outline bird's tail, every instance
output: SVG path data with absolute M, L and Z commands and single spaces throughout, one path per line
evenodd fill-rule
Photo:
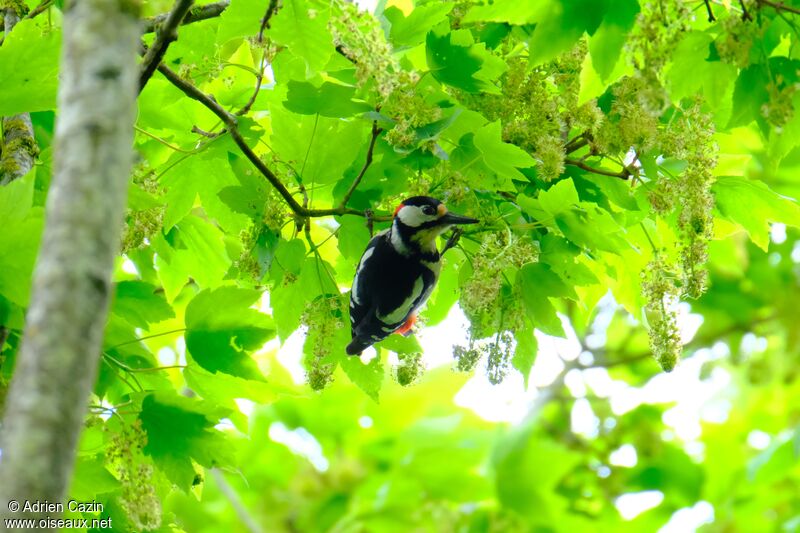
M 364 340 L 358 337 L 354 337 L 351 341 L 346 348 L 346 353 L 351 356 L 356 355 L 360 355 L 362 351 L 372 344 L 372 342 Z

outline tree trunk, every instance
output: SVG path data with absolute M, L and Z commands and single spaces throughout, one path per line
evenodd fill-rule
M 118 247 L 132 157 L 133 128 L 139 71 L 136 60 L 139 43 L 138 1 L 132 0 L 72 0 L 64 16 L 57 122 L 55 136 L 54 174 L 46 205 L 46 225 L 34 276 L 31 302 L 27 316 L 25 333 L 7 400 L 2 430 L 2 458 L 0 462 L 0 517 L 54 517 L 53 513 L 10 513 L 9 502 L 42 501 L 63 502 L 72 472 L 76 447 L 86 411 L 88 397 L 95 381 L 109 302 L 110 280 Z
M 38 154 L 38 147 L 35 141 L 31 118 L 29 112 L 2 118 L 2 128 L 3 140 L 0 144 L 0 185 L 5 185 L 27 174 L 31 169 Z M 6 36 L 19 21 L 19 15 L 15 9 L 7 8 L 4 13 L 4 29 Z

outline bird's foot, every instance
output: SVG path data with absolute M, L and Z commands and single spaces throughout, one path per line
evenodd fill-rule
M 447 241 L 441 253 L 443 254 L 448 250 L 456 246 L 464 232 L 463 228 L 455 228 L 450 236 Z

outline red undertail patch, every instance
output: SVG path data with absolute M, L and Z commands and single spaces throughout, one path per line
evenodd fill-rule
M 395 332 L 402 335 L 407 336 L 410 334 L 413 327 L 416 322 L 417 317 L 415 312 L 408 317 L 405 323 L 398 328 Z

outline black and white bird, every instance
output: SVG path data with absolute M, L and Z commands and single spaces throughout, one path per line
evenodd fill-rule
M 358 355 L 366 348 L 394 333 L 406 333 L 410 331 L 416 318 L 416 312 L 430 295 L 439 277 L 441 256 L 436 243 L 437 238 L 453 226 L 478 223 L 476 219 L 450 213 L 442 202 L 431 197 L 415 196 L 405 200 L 395 210 L 392 226 L 376 235 L 369 243 L 359 262 L 351 290 L 350 309 L 352 340 L 345 350 L 350 355 Z

